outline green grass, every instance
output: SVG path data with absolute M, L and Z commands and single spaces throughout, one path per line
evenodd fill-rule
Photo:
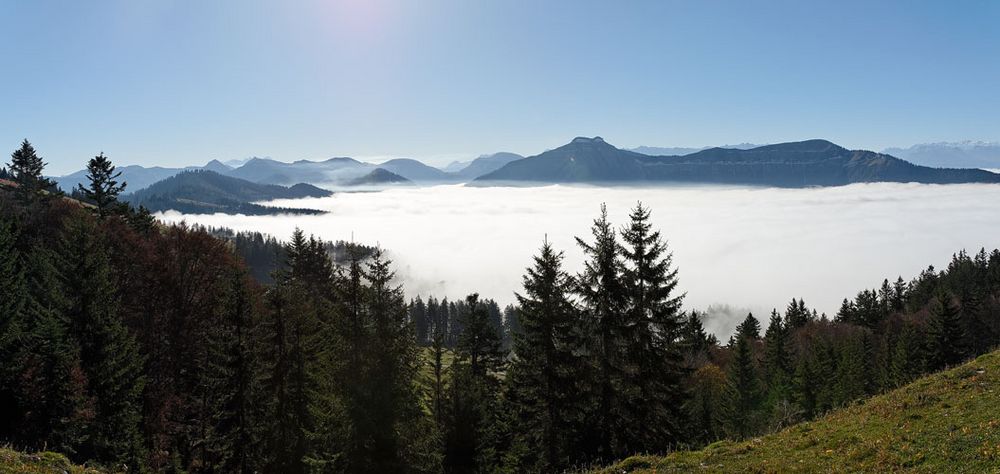
M 101 471 L 74 465 L 63 455 L 50 452 L 43 452 L 32 454 L 28 454 L 6 448 L 0 448 L 0 474 L 22 473 L 27 474 L 49 474 L 58 473 L 81 474 L 99 474 Z
M 597 472 L 606 473 L 635 472 L 898 472 L 1000 472 L 1000 350 L 982 356 L 964 365 L 922 378 L 902 388 L 834 412 L 820 419 L 796 425 L 779 432 L 742 442 L 720 441 L 698 451 L 675 452 L 666 456 L 634 456 Z

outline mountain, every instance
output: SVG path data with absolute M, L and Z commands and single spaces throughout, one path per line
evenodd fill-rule
M 403 183 L 407 184 L 412 183 L 412 181 L 404 177 L 382 168 L 377 168 L 366 175 L 346 183 L 351 186 L 366 185 L 389 184 L 396 183 Z
M 205 165 L 202 169 L 216 172 L 222 174 L 228 173 L 233 170 L 233 168 L 215 159 L 213 159 Z
M 454 175 L 462 179 L 471 180 L 499 169 L 511 162 L 525 158 L 518 154 L 506 152 L 500 152 L 492 154 L 483 155 L 470 162 L 463 167 L 453 172 Z
M 303 209 L 276 208 L 253 204 L 258 201 L 330 196 L 331 192 L 308 184 L 300 183 L 290 187 L 256 183 L 233 177 L 221 175 L 213 171 L 199 170 L 182 172 L 128 196 L 127 200 L 136 205 L 144 205 L 152 211 L 176 210 L 186 213 L 214 213 L 218 212 L 253 215 L 291 213 L 320 213 L 319 211 Z
M 641 472 L 645 473 L 664 472 L 910 472 L 991 472 L 996 468 L 1000 435 L 997 425 L 996 407 L 1000 404 L 1000 351 L 989 353 L 958 367 L 925 377 L 903 387 L 852 406 L 835 411 L 815 421 L 797 424 L 776 433 L 745 441 L 719 441 L 699 451 L 678 451 L 665 456 L 635 456 L 598 472 L 604 473 Z
M 703 147 L 699 148 L 683 147 L 660 147 L 640 146 L 629 150 L 646 155 L 653 156 L 681 156 L 690 154 L 714 147 Z M 723 145 L 718 148 L 741 149 L 748 149 L 760 147 L 764 145 L 745 143 L 733 145 Z
M 392 159 L 378 165 L 378 167 L 391 172 L 412 181 L 418 181 L 439 182 L 452 181 L 455 179 L 451 175 L 437 168 L 426 165 L 419 161 L 413 159 L 401 158 L 396 159 Z
M 1000 175 L 978 169 L 942 169 L 919 166 L 888 155 L 862 150 L 849 150 L 825 140 L 811 140 L 763 146 L 745 150 L 739 149 L 713 148 L 682 156 L 650 156 L 617 148 L 598 137 L 590 138 L 578 137 L 565 146 L 510 163 L 496 171 L 480 177 L 477 181 L 568 182 L 669 182 L 743 184 L 789 187 L 832 186 L 863 182 L 978 183 L 1000 183 Z
M 230 171 L 227 175 L 258 183 L 288 185 L 301 182 L 316 183 L 330 183 L 354 179 L 363 175 L 374 169 L 373 165 L 350 158 L 342 157 L 337 157 L 322 161 L 301 160 L 289 163 L 263 158 L 252 158 L 243 165 Z
M 127 166 L 120 166 L 115 169 L 121 173 L 119 180 L 127 183 L 125 193 L 130 193 L 146 187 L 152 184 L 182 172 L 185 169 L 179 168 L 150 167 L 148 168 L 137 165 L 131 165 Z M 86 170 L 81 170 L 70 174 L 59 177 L 52 178 L 64 192 L 69 193 L 79 185 L 86 186 L 88 182 Z
M 949 142 L 919 144 L 906 148 L 886 148 L 884 153 L 899 157 L 920 165 L 942 167 L 985 168 L 995 169 L 1000 168 L 1000 143 L 992 142 L 980 142 L 966 141 L 947 143 Z

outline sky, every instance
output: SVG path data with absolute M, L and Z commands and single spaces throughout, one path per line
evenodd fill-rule
M 286 161 L 347 156 L 365 158 L 414 157 L 438 164 L 500 150 L 531 155 L 562 145 L 574 137 L 600 135 L 616 146 L 697 146 L 826 138 L 850 148 L 876 149 L 927 142 L 1000 139 L 1000 1 L 679 1 L 621 2 L 557 1 L 308 1 L 0 0 L 0 143 L 12 151 L 26 137 L 48 162 L 51 175 L 72 172 L 101 150 L 119 164 L 178 166 L 263 155 Z

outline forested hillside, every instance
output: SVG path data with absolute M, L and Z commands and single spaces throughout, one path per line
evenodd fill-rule
M 636 453 L 665 453 L 679 447 L 696 448 L 718 440 L 751 438 L 824 414 L 990 350 L 1000 339 L 1000 252 L 957 253 L 944 271 L 929 268 L 910 281 L 895 278 L 846 300 L 837 316 L 819 315 L 798 298 L 763 322 L 750 314 L 725 344 L 705 332 L 699 314 L 685 311 L 677 286 L 680 276 L 662 235 L 649 224 L 651 211 L 637 204 L 622 228 L 610 222 L 603 207 L 587 237 L 576 239 L 587 259 L 581 268 L 564 268 L 561 252 L 545 241 L 524 275 L 516 305 L 505 309 L 476 293 L 454 302 L 429 297 L 407 303 L 382 250 L 345 245 L 345 259 L 334 259 L 324 242 L 295 231 L 277 259 L 270 284 L 256 282 L 236 247 L 202 229 L 158 224 L 148 214 L 119 202 L 115 168 L 102 154 L 89 161 L 90 185 L 80 193 L 92 206 L 56 197 L 42 174 L 44 162 L 27 142 L 11 156 L 12 183 L 0 185 L 0 360 L 9 361 L 0 371 L 0 441 L 28 453 L 48 449 L 90 466 L 159 472 L 548 472 L 609 463 Z
M 293 214 L 320 214 L 317 210 L 270 207 L 260 205 L 253 202 L 272 200 L 330 196 L 331 192 L 305 183 L 301 183 L 288 187 L 278 185 L 254 183 L 246 180 L 222 175 L 213 171 L 199 170 L 197 171 L 184 171 L 131 194 L 127 198 L 129 202 L 137 206 L 141 205 L 153 211 L 175 210 L 186 213 L 211 213 L 220 212 L 251 215 L 288 213 Z

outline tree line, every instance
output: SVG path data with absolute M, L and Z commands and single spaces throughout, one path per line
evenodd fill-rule
M 701 313 L 683 311 L 677 272 L 665 240 L 650 224 L 650 211 L 638 203 L 623 228 L 613 226 L 603 205 L 588 237 L 576 239 L 587 258 L 578 272 L 563 267 L 563 254 L 545 241 L 527 269 L 514 305 L 504 308 L 474 293 L 461 301 L 405 299 L 382 249 L 345 244 L 336 260 L 328 244 L 297 230 L 280 249 L 269 284 L 255 280 L 237 247 L 199 228 L 160 225 L 145 212 L 117 200 L 124 187 L 109 159 L 101 154 L 88 162 L 89 186 L 77 191 L 85 204 L 59 196 L 43 176 L 44 162 L 26 141 L 12 156 L 8 174 L 16 186 L 0 188 L 0 361 L 0 441 L 23 450 L 58 450 L 74 460 L 115 470 L 175 472 L 549 472 L 606 462 L 635 453 L 699 446 L 724 437 L 749 437 L 807 419 L 993 348 L 1000 337 L 1000 253 L 956 254 L 946 270 L 928 269 L 908 283 L 899 278 L 847 300 L 832 320 L 794 298 L 783 313 L 773 310 L 765 325 L 749 314 L 725 344 L 705 331 Z

